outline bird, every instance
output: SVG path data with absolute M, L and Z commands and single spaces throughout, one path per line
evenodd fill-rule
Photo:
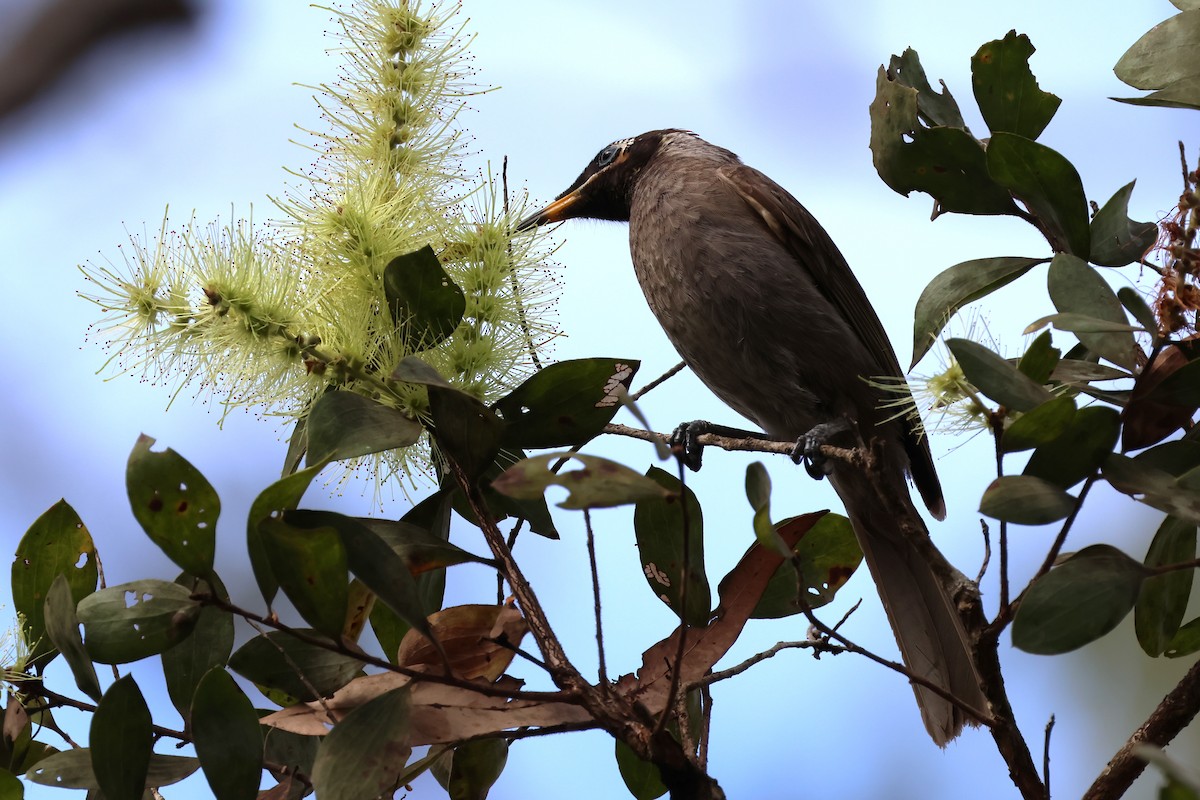
M 903 507 L 888 506 L 861 467 L 832 458 L 818 464 L 843 502 L 894 633 L 906 668 L 973 709 L 971 714 L 925 686 L 911 680 L 925 729 L 942 748 L 968 725 L 987 718 L 987 702 L 969 638 L 955 603 L 914 539 L 929 534 L 910 497 L 906 476 L 910 477 L 931 516 L 943 520 L 946 507 L 930 449 L 918 416 L 897 416 L 880 406 L 898 392 L 912 398 L 894 351 L 868 297 L 830 236 L 805 207 L 780 185 L 730 152 L 686 130 L 661 128 L 605 145 L 563 194 L 519 223 L 519 231 L 576 218 L 627 222 L 632 263 L 646 301 L 674 347 L 696 376 L 721 400 L 773 438 L 806 443 L 805 451 L 812 456 L 839 431 L 848 431 L 881 455 L 878 472 Z

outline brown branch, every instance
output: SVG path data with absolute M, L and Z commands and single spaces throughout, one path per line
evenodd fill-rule
M 1165 748 L 1200 712 L 1200 662 L 1197 662 L 1163 699 L 1143 724 L 1139 726 L 1113 757 L 1083 796 L 1083 800 L 1114 800 L 1123 796 L 1130 786 L 1145 769 L 1146 762 L 1135 754 L 1137 746 L 1147 744 Z

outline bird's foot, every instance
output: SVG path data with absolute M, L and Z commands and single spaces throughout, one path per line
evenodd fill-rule
M 704 445 L 698 440 L 700 436 L 709 433 L 730 438 L 743 439 L 757 439 L 770 440 L 769 436 L 760 432 L 754 432 L 715 424 L 702 419 L 682 423 L 675 428 L 669 440 L 670 449 L 691 471 L 698 471 L 701 466 L 703 449 Z
M 830 443 L 837 436 L 851 431 L 852 427 L 848 420 L 843 418 L 834 421 L 818 424 L 797 440 L 791 455 L 792 460 L 798 464 L 802 463 L 807 473 L 815 480 L 822 479 L 833 470 L 828 459 L 821 450 L 822 446 Z

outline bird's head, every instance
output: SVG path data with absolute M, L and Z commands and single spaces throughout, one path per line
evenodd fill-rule
M 634 186 L 639 175 L 664 146 L 683 137 L 700 141 L 692 133 L 676 129 L 665 129 L 647 132 L 634 137 L 616 141 L 600 150 L 570 187 L 544 208 L 524 219 L 517 227 L 521 230 L 574 218 L 582 218 L 628 222 Z

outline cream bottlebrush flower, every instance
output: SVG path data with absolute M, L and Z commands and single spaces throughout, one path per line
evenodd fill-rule
M 106 310 L 94 334 L 118 349 L 115 365 L 184 386 L 198 384 L 217 393 L 225 407 L 252 406 L 270 413 L 302 415 L 314 397 L 332 384 L 358 391 L 419 417 L 425 407 L 424 390 L 386 380 L 398 362 L 415 351 L 455 384 L 485 400 L 495 399 L 527 377 L 535 363 L 534 352 L 553 338 L 551 281 L 534 236 L 511 233 L 525 204 L 508 209 L 490 175 L 467 177 L 465 136 L 456 123 L 468 97 L 475 93 L 466 48 L 470 41 L 453 22 L 459 6 L 395 0 L 359 0 L 346 8 L 331 9 L 341 30 L 336 52 L 344 58 L 336 81 L 315 88 L 327 129 L 311 132 L 317 159 L 275 203 L 285 216 L 262 228 L 245 221 L 168 231 L 166 220 L 152 245 L 133 237 L 123 266 L 85 264 L 83 273 L 99 287 L 88 296 Z M 407 340 L 392 318 L 384 288 L 385 269 L 395 258 L 430 245 L 468 300 L 464 320 L 452 336 L 428 349 Z M 388 469 L 426 469 L 425 456 L 399 452 L 389 456 Z
M 31 649 L 23 634 L 25 620 L 19 613 L 14 622 L 0 631 L 0 683 L 12 690 L 12 684 L 24 681 L 39 680 L 36 676 L 26 670 Z

